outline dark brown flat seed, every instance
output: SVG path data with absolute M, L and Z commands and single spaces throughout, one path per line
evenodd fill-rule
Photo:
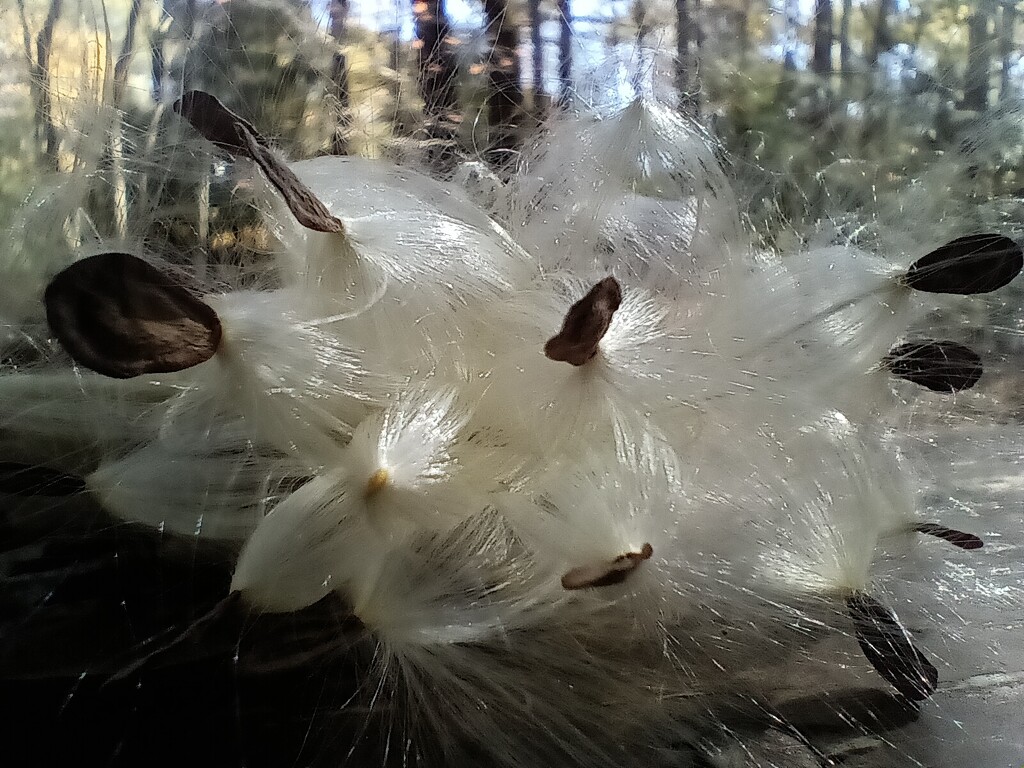
M 937 392 L 956 392 L 968 389 L 977 384 L 983 373 L 982 361 L 979 355 L 967 347 L 950 341 L 924 341 L 906 343 L 892 349 L 882 363 L 896 376 Z
M 250 136 L 263 146 L 267 145 L 253 125 L 226 107 L 215 96 L 202 91 L 194 90 L 186 93 L 174 103 L 173 108 L 175 112 L 183 117 L 205 138 L 213 143 L 219 148 L 236 155 L 250 156 L 249 144 L 244 137 Z
M 227 108 L 214 95 L 201 91 L 190 91 L 175 103 L 174 110 L 187 120 L 202 135 L 218 147 L 234 155 L 253 159 L 270 182 L 278 191 L 299 223 L 312 230 L 329 233 L 341 232 L 344 226 L 311 191 L 300 181 L 286 164 L 277 158 L 266 141 L 251 124 Z
M 64 473 L 47 467 L 29 465 L 13 462 L 0 462 L 0 493 L 19 496 L 42 496 L 51 497 L 66 496 L 84 492 L 86 484 L 82 478 Z
M 977 234 L 958 238 L 927 254 L 914 263 L 903 278 L 903 282 L 911 288 L 925 292 L 967 295 L 991 292 L 1008 284 L 1024 269 L 1024 252 L 1018 244 L 1009 238 L 998 234 Z
M 58 340 L 76 362 L 94 371 L 113 378 L 129 378 L 144 374 L 180 371 L 209 360 L 217 351 L 222 335 L 221 323 L 215 311 L 165 274 L 137 257 L 121 253 L 105 253 L 78 261 L 58 274 L 45 290 L 47 320 Z
M 618 282 L 611 276 L 595 284 L 586 295 L 569 309 L 559 333 L 546 342 L 544 350 L 547 358 L 581 367 L 597 354 L 600 342 L 609 328 L 614 314 L 621 304 L 622 294 Z
M 938 682 L 938 671 L 917 648 L 891 611 L 872 597 L 861 593 L 847 599 L 847 608 L 854 622 L 856 637 L 865 656 L 879 674 L 886 680 L 906 699 L 916 702 L 925 700 L 936 690 Z
M 562 576 L 561 584 L 565 590 L 575 590 L 589 588 L 598 588 L 621 583 L 645 561 L 653 555 L 653 548 L 649 543 L 645 543 L 639 552 L 629 552 L 605 563 L 578 567 L 572 569 Z
M 283 197 L 289 209 L 299 223 L 310 230 L 327 233 L 337 233 L 343 230 L 343 223 L 330 213 L 329 209 L 303 184 L 288 166 L 277 158 L 270 149 L 260 144 L 255 137 L 246 134 L 249 153 L 271 183 Z
M 921 523 L 913 528 L 916 532 L 940 538 L 957 547 L 967 550 L 979 549 L 984 546 L 983 540 L 976 535 L 956 530 L 934 523 Z

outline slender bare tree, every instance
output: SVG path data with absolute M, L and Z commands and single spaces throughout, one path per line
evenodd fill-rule
M 745 67 L 748 61 L 751 47 L 750 18 L 753 4 L 753 0 L 742 0 L 742 5 L 737 11 L 736 17 L 737 29 L 737 40 L 741 65 Z
M 486 25 L 486 30 L 490 53 L 488 67 L 488 118 L 489 126 L 488 161 L 498 167 L 506 167 L 511 159 L 510 151 L 518 144 L 523 101 L 518 30 L 508 17 L 507 0 L 483 0 Z
M 35 58 L 33 59 L 31 37 L 24 0 L 17 0 L 23 31 L 25 53 L 31 76 L 31 86 L 34 104 L 36 138 L 43 146 L 43 155 L 48 165 L 54 169 L 58 168 L 59 139 L 52 117 L 52 97 L 50 91 L 50 58 L 55 28 L 62 12 L 63 0 L 51 0 L 45 21 L 35 41 Z
M 676 0 L 675 6 L 676 14 L 676 48 L 675 75 L 675 85 L 678 95 L 680 109 L 684 111 L 691 111 L 693 107 L 692 91 L 693 87 L 691 47 L 693 26 L 690 14 L 689 0 Z
M 330 153 L 334 155 L 348 155 L 348 146 L 347 133 L 351 124 L 350 99 L 347 58 L 343 52 L 337 50 L 333 53 L 331 72 L 331 80 L 334 96 L 337 101 L 338 113 L 337 123 L 331 143 Z M 330 17 L 329 26 L 329 33 L 336 42 L 340 42 L 344 36 L 350 7 L 350 0 L 331 0 L 329 10 Z
M 869 60 L 870 65 L 875 65 L 881 55 L 893 47 L 894 41 L 889 22 L 889 18 L 895 8 L 895 0 L 880 0 L 875 21 L 874 34 Z
M 814 35 L 812 66 L 813 71 L 820 75 L 828 75 L 832 74 L 833 18 L 833 5 L 832 0 L 815 0 Z
M 124 40 L 114 67 L 113 90 L 113 97 L 115 106 L 120 106 L 123 100 L 131 61 L 135 52 L 135 41 L 142 4 L 142 0 L 132 0 L 129 12 Z
M 558 56 L 560 89 L 559 100 L 562 104 L 566 104 L 570 100 L 573 86 L 572 77 L 572 52 L 571 48 L 572 40 L 573 17 L 570 0 L 558 0 L 558 10 L 560 31 Z
M 1010 73 L 1016 23 L 1017 10 L 1015 0 L 1004 0 L 1001 6 L 1000 21 L 1000 51 L 1001 69 L 999 98 L 1002 102 L 1011 96 L 1011 82 Z
M 457 44 L 446 14 L 443 0 L 413 0 L 414 21 L 418 59 L 420 93 L 424 101 L 424 126 L 428 140 L 427 160 L 439 171 L 446 172 L 450 170 L 454 160 L 456 138 L 461 118 L 457 89 L 457 65 L 454 49 Z
M 544 87 L 543 48 L 541 4 L 540 0 L 528 0 L 528 10 L 531 36 L 532 82 L 533 108 L 537 111 L 544 96 Z
M 798 14 L 799 10 L 799 0 L 785 0 L 784 9 L 784 17 L 785 30 L 784 39 L 784 70 L 789 71 L 796 70 L 797 33 L 799 22 Z
M 850 73 L 852 60 L 852 49 L 850 39 L 850 33 L 853 10 L 853 0 L 842 0 L 842 14 L 840 22 L 839 35 L 840 59 L 840 70 L 844 75 Z
M 350 0 L 330 0 L 329 11 L 329 33 L 335 40 L 339 40 L 343 35 L 346 28 L 348 16 L 350 11 Z
M 989 28 L 993 9 L 986 0 L 980 0 L 968 20 L 968 57 L 964 85 L 964 96 L 961 107 L 968 110 L 983 111 L 988 107 L 989 97 L 992 49 Z

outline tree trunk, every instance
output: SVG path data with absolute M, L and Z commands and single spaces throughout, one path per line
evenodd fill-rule
M 348 132 L 351 125 L 350 100 L 347 59 L 345 55 L 339 51 L 334 53 L 332 61 L 331 80 L 338 110 L 337 122 L 331 142 L 330 155 L 348 155 Z
M 911 47 L 912 54 L 916 55 L 920 48 L 921 42 L 927 27 L 931 20 L 931 13 L 926 9 L 921 9 L 918 15 L 915 25 Z
M 457 69 L 453 48 L 456 44 L 445 12 L 443 0 L 413 0 L 414 21 L 421 95 L 424 101 L 424 125 L 428 138 L 428 161 L 443 173 L 449 171 L 454 161 L 456 136 L 461 118 L 459 111 L 456 79 Z
M 348 155 L 348 132 L 351 122 L 347 58 L 341 51 L 336 51 L 332 58 L 331 81 L 338 111 L 337 122 L 331 142 L 330 155 Z M 336 43 L 340 42 L 345 33 L 350 6 L 350 0 L 331 0 L 329 10 L 329 33 Z
M 633 0 L 631 8 L 632 19 L 636 28 L 635 46 L 636 50 L 636 66 L 631 79 L 631 83 L 635 94 L 648 93 L 651 87 L 652 63 L 648 42 L 652 27 L 648 18 L 648 10 L 645 0 Z
M 62 10 L 62 0 L 52 0 L 44 25 L 37 38 L 36 46 L 37 50 L 36 56 L 35 77 L 39 87 L 37 106 L 37 124 L 41 128 L 45 143 L 45 156 L 52 169 L 58 170 L 59 139 L 52 117 L 52 101 L 49 80 L 49 66 L 54 30 Z
M 27 66 L 31 72 L 34 66 L 34 61 L 32 53 L 32 48 L 31 35 L 29 27 L 25 5 L 25 0 L 17 0 L 17 4 L 22 31 L 22 39 Z
M 38 75 L 32 49 L 32 40 L 24 0 L 17 0 L 23 39 L 24 53 L 29 76 L 29 87 L 31 99 L 35 109 L 34 122 L 34 138 L 36 142 L 41 142 L 43 132 L 40 105 L 40 94 L 41 84 L 37 79 Z
M 344 33 L 350 8 L 350 0 L 330 0 L 329 13 L 329 33 L 334 40 L 340 40 Z
M 833 7 L 832 0 L 815 0 L 814 36 L 812 68 L 815 73 L 826 76 L 832 74 L 833 17 Z
M 197 0 L 186 0 L 183 16 L 181 23 L 183 40 L 189 45 L 194 38 L 197 14 Z M 182 63 L 181 82 L 181 87 L 183 92 L 191 90 L 193 81 L 193 75 L 188 56 L 185 56 Z
M 853 0 L 843 0 L 843 6 L 839 32 L 840 54 L 840 67 L 841 71 L 844 75 L 849 73 L 851 68 L 852 54 L 852 50 L 850 42 L 850 24 L 853 11 Z
M 129 12 L 124 40 L 114 67 L 113 86 L 113 102 L 116 107 L 120 107 L 124 96 L 130 66 L 135 50 L 135 41 L 142 0 L 132 0 Z
M 675 84 L 678 95 L 678 105 L 680 110 L 686 112 L 692 111 L 692 100 L 691 57 L 690 50 L 692 39 L 692 22 L 690 17 L 688 0 L 676 0 L 676 43 Z
M 885 53 L 893 47 L 894 42 L 889 24 L 889 18 L 894 8 L 895 0 L 880 0 L 878 12 L 875 25 L 874 38 L 869 61 L 872 66 L 876 64 L 881 54 Z
M 506 166 L 512 158 L 511 150 L 515 148 L 519 139 L 519 125 L 522 113 L 523 97 L 519 59 L 519 46 L 518 31 L 507 17 L 507 0 L 484 0 L 486 31 L 490 51 L 488 71 L 488 98 L 489 141 L 488 158 L 491 164 L 499 168 Z
M 692 0 L 691 25 L 692 29 L 691 36 L 699 53 L 705 42 L 705 35 L 702 27 L 699 22 L 700 14 L 700 6 L 701 0 Z M 695 62 L 692 69 L 692 74 L 696 75 L 697 62 Z
M 572 37 L 572 12 L 570 0 L 558 0 L 559 23 L 560 27 L 558 60 L 559 64 L 559 77 L 560 87 L 559 102 L 563 105 L 567 104 L 571 99 L 573 85 L 572 78 L 572 53 L 571 49 Z
M 798 18 L 799 4 L 798 0 L 785 0 L 785 22 L 784 67 L 785 71 L 796 71 L 796 53 Z
M 531 47 L 533 108 L 537 110 L 544 96 L 543 71 L 543 60 L 542 17 L 540 9 L 540 0 L 529 0 L 528 9 L 531 34 Z
M 962 108 L 969 110 L 984 111 L 988 105 L 989 80 L 991 64 L 991 56 L 988 25 L 989 21 L 988 9 L 983 5 L 979 5 L 972 16 L 968 19 L 968 61 L 965 75 L 964 96 Z
M 1010 58 L 1012 54 L 1016 20 L 1016 9 L 1015 0 L 1004 0 L 1001 9 L 1000 44 L 1001 72 L 999 100 L 1004 101 L 1011 97 L 1010 78 L 1011 63 Z
M 743 7 L 738 11 L 737 24 L 737 38 L 741 68 L 745 67 L 748 61 L 751 46 L 750 27 L 750 16 L 752 8 L 752 0 L 743 0 Z
M 119 112 L 111 131 L 110 148 L 110 157 L 115 231 L 118 237 L 123 239 L 127 237 L 129 214 L 129 190 L 124 164 L 125 146 L 123 117 Z M 126 25 L 125 36 L 113 69 L 112 102 L 116 109 L 120 109 L 124 98 L 130 66 L 135 50 L 135 41 L 142 0 L 132 0 Z

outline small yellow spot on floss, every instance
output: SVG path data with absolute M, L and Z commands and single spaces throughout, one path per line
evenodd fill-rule
M 365 492 L 365 497 L 369 498 L 375 495 L 385 487 L 389 481 L 389 474 L 387 468 L 380 468 L 373 473 L 368 480 Z

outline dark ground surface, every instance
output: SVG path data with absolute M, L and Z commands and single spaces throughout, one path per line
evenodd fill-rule
M 379 764 L 379 739 L 357 708 L 338 714 L 360 683 L 351 658 L 366 660 L 367 646 L 358 646 L 348 662 L 328 654 L 301 661 L 325 630 L 343 636 L 330 605 L 320 605 L 296 617 L 258 618 L 229 612 L 124 679 L 108 681 L 132 656 L 131 649 L 149 637 L 195 623 L 228 592 L 231 553 L 113 521 L 75 497 L 44 502 L 9 497 L 0 517 L 0 709 L 4 767 L 70 765 L 267 767 Z M 987 546 L 968 558 L 949 546 L 925 549 L 925 560 L 940 576 L 899 584 L 894 594 L 919 612 L 902 615 L 940 669 L 940 689 L 919 711 L 898 703 L 884 683 L 861 670 L 813 663 L 792 671 L 770 706 L 781 728 L 769 728 L 765 710 L 738 706 L 722 731 L 708 734 L 706 763 L 718 768 L 834 766 L 883 768 L 922 765 L 932 768 L 1017 768 L 1024 763 L 1024 563 L 1019 534 L 1024 527 L 1021 427 L 966 422 L 940 441 L 918 436 L 909 442 L 941 470 L 924 498 L 932 518 L 982 534 Z M 846 647 L 850 638 L 833 638 L 812 651 L 818 660 Z M 360 750 L 349 751 L 359 735 Z

